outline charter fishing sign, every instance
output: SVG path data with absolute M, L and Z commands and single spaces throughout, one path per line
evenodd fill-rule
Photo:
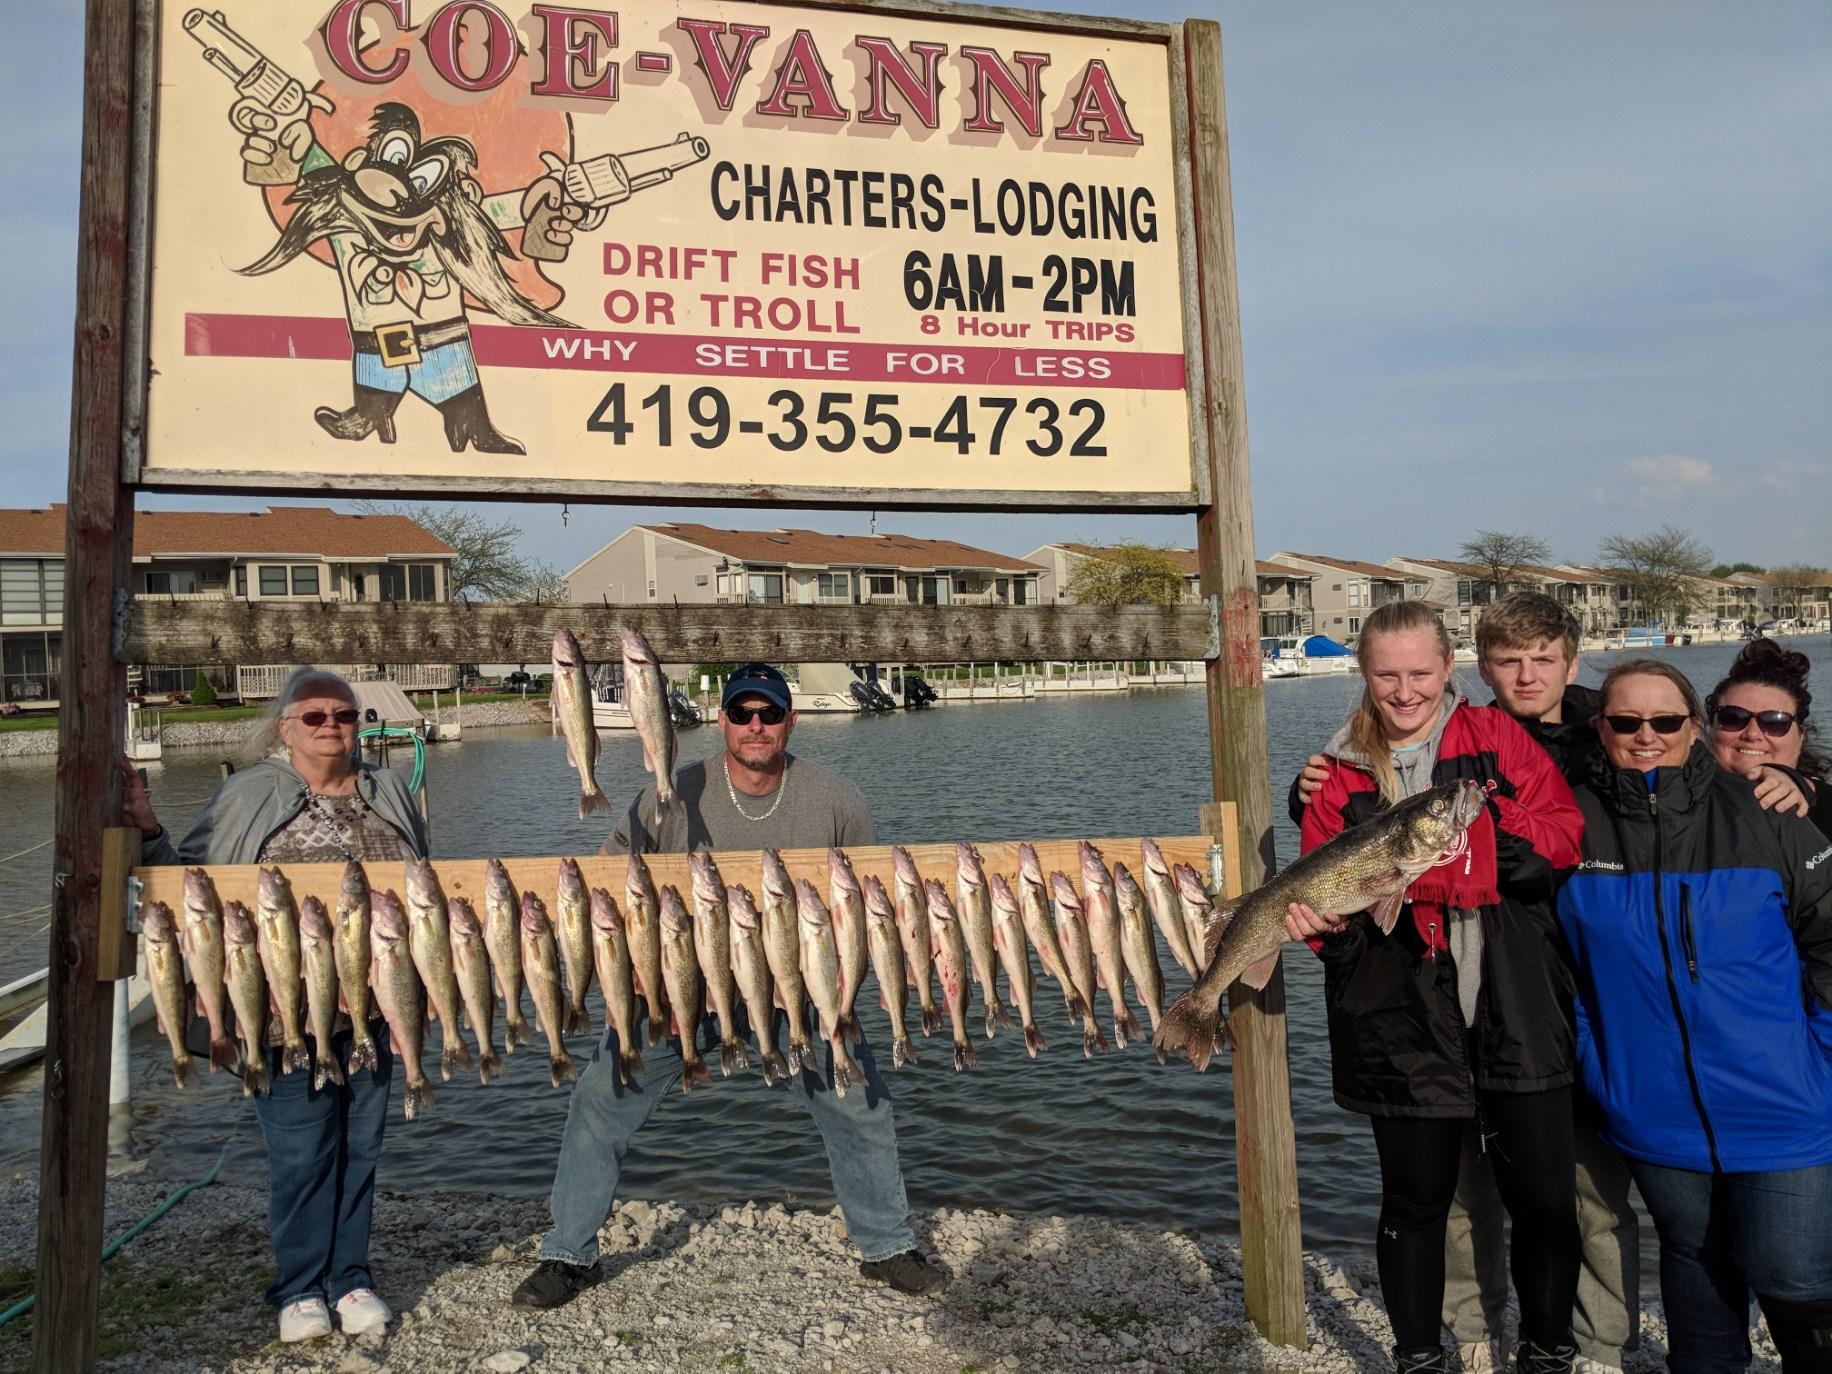
M 1188 216 L 1187 94 L 1169 29 L 1042 17 L 1034 29 L 985 12 L 654 0 L 612 8 L 481 0 L 224 1 L 221 10 L 162 5 L 151 224 L 150 381 L 141 485 L 202 488 L 330 486 L 356 490 L 846 501 L 1192 504 L 1199 328 Z

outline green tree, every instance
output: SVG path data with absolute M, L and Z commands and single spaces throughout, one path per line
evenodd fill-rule
M 525 558 L 516 551 L 524 533 L 520 526 L 509 520 L 493 521 L 477 511 L 459 507 L 364 501 L 354 502 L 357 511 L 365 515 L 394 516 L 408 518 L 452 548 L 456 555 L 450 567 L 448 597 L 452 600 L 472 598 L 500 602 L 566 602 L 563 578 L 547 565 Z
M 191 703 L 197 706 L 213 706 L 217 704 L 217 693 L 203 669 L 198 669 L 191 693 Z
M 1767 570 L 1759 565 L 1743 562 L 1735 563 L 1718 563 L 1710 570 L 1710 575 L 1715 578 L 1723 579 L 1738 573 L 1764 574 Z
M 1504 594 L 1525 565 L 1545 565 L 1551 554 L 1546 541 L 1534 535 L 1487 530 L 1479 530 L 1474 537 L 1464 542 L 1459 551 L 1465 560 L 1486 570 L 1498 594 Z
M 1710 603 L 1710 594 L 1703 580 L 1711 575 L 1712 551 L 1692 533 L 1669 525 L 1645 536 L 1611 535 L 1600 543 L 1600 557 L 1604 565 L 1632 589 L 1650 623 L 1683 624 L 1692 612 L 1704 610 Z
M 1114 606 L 1130 604 L 1172 605 L 1185 598 L 1187 576 L 1167 549 L 1136 542 L 1123 542 L 1080 557 L 1065 579 L 1063 590 L 1069 600 L 1083 604 Z

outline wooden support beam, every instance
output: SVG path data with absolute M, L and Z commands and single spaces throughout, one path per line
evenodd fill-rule
M 1207 662 L 1207 692 L 1215 800 L 1235 802 L 1236 861 L 1229 866 L 1243 891 L 1259 887 L 1273 870 L 1269 760 L 1259 642 L 1259 612 L 1220 27 L 1212 21 L 1191 20 L 1183 25 L 1190 96 L 1199 289 L 1202 297 L 1205 394 L 1199 398 L 1208 419 L 1209 504 L 1198 513 L 1198 561 L 1201 589 L 1220 627 L 1220 652 Z M 1272 1343 L 1303 1348 L 1307 1345 L 1293 1119 L 1291 1113 L 1282 967 L 1258 993 L 1237 982 L 1229 996 L 1245 1297 L 1249 1318 Z
M 98 963 L 105 865 L 101 834 L 118 823 L 126 713 L 125 669 L 114 657 L 115 611 L 126 606 L 133 537 L 133 502 L 121 483 L 127 398 L 144 380 L 126 376 L 132 293 L 130 208 L 136 178 L 146 175 L 143 137 L 150 124 L 150 81 L 141 61 L 150 51 L 150 7 L 117 0 L 88 0 L 84 46 L 85 73 L 62 640 L 63 693 L 59 721 L 53 873 L 32 1368 L 39 1374 L 93 1369 L 96 1357 L 114 989 Z
M 287 604 L 234 601 L 171 602 L 149 597 L 135 600 L 129 610 L 124 652 L 127 661 L 181 665 L 223 663 L 534 663 L 547 661 L 555 629 L 572 629 L 591 663 L 618 659 L 618 626 L 639 627 L 666 663 L 762 660 L 778 662 L 945 662 L 1203 659 L 1210 629 L 1200 605 L 1107 607 L 1068 605 L 1036 607 L 935 606 L 579 605 L 546 606 L 418 602 Z M 1259 674 L 1256 638 L 1252 664 L 1255 685 Z
M 125 886 L 133 870 L 139 863 L 142 837 L 138 830 L 130 827 L 110 827 L 101 831 L 100 842 L 102 851 L 101 902 L 95 976 L 102 981 L 116 981 L 133 977 L 136 970 L 137 940 L 129 928 Z

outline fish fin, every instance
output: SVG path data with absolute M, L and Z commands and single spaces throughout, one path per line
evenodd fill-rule
M 1084 1023 L 1083 1044 L 1084 1058 L 1092 1058 L 1095 1053 L 1106 1053 L 1110 1048 L 1104 1033 L 1096 1021 L 1089 1016 Z
M 211 1040 L 209 1059 L 211 1072 L 229 1068 L 235 1063 L 237 1052 L 234 1042 L 226 1036 L 218 1035 Z
M 1024 1027 L 1024 1037 L 1026 1049 L 1029 1057 L 1034 1059 L 1040 1051 L 1048 1048 L 1038 1027 L 1033 1024 Z
M 608 796 L 598 789 L 594 780 L 589 791 L 582 789 L 578 815 L 581 820 L 596 812 L 606 812 L 612 810 L 612 804 Z
M 921 1021 L 922 1033 L 925 1038 L 932 1036 L 942 1027 L 942 1017 L 939 1008 L 931 1004 L 921 1008 Z
M 504 1060 L 491 1046 L 483 1051 L 478 1064 L 480 1080 L 484 1084 L 489 1084 L 494 1077 L 500 1077 L 504 1071 Z
M 1227 1037 L 1224 1019 L 1218 999 L 1210 1008 L 1206 998 L 1200 999 L 1190 992 L 1179 998 L 1165 1014 L 1154 1039 L 1154 1046 L 1161 1054 L 1182 1049 L 1198 1072 L 1205 1071 L 1215 1050 Z
M 567 1003 L 563 1009 L 562 1022 L 562 1035 L 585 1034 L 590 1029 L 588 1016 L 582 1004 Z
M 1079 993 L 1074 989 L 1072 984 L 1065 981 L 1064 985 L 1065 1005 L 1071 1021 L 1085 1018 L 1086 1007 Z
M 689 1093 L 695 1084 L 709 1084 L 711 1080 L 710 1070 L 702 1059 L 696 1058 L 689 1062 L 683 1062 L 681 1082 L 683 1094 Z
M 627 1048 L 620 1053 L 619 1068 L 625 1084 L 634 1084 L 636 1074 L 642 1073 L 645 1067 L 640 1052 L 633 1048 Z
M 721 1076 L 730 1079 L 735 1069 L 748 1067 L 748 1058 L 744 1053 L 741 1045 L 734 1041 L 722 1041 L 719 1050 L 719 1056 Z
M 456 1061 L 456 1052 L 454 1046 L 447 1044 L 442 1047 L 440 1066 L 442 1081 L 450 1081 Z
M 1121 1006 L 1115 1012 L 1115 1039 L 1122 1048 L 1132 1041 L 1144 1039 L 1143 1032 L 1134 1014 L 1129 1007 Z
M 403 1108 L 406 1119 L 412 1120 L 422 1112 L 430 1113 L 433 1109 L 434 1095 L 430 1082 L 423 1079 L 418 1085 L 409 1084 L 404 1094 Z
M 1369 912 L 1384 934 L 1391 934 L 1395 927 L 1405 899 L 1405 892 L 1401 890 L 1381 899 L 1369 908 Z
M 244 1095 L 253 1096 L 258 1092 L 271 1092 L 271 1082 L 267 1068 L 264 1055 L 244 1056 L 243 1073 Z
M 962 1040 L 954 1042 L 954 1068 L 958 1073 L 977 1066 L 977 1056 L 970 1041 Z
M 1279 950 L 1274 951 L 1246 968 L 1240 975 L 1240 980 L 1257 991 L 1262 990 L 1270 979 L 1278 964 Z
M 558 1088 L 569 1082 L 576 1082 L 578 1078 L 578 1070 L 575 1062 L 569 1054 L 562 1051 L 558 1057 L 550 1059 L 550 1080 L 553 1087 Z
M 847 1090 L 863 1079 L 863 1073 L 848 1051 L 842 1038 L 834 1041 L 834 1060 L 833 1069 L 836 1095 L 843 1097 Z
M 772 1049 L 764 1052 L 763 1069 L 767 1086 L 777 1081 L 788 1079 L 792 1073 L 790 1066 L 778 1052 Z
M 194 1083 L 196 1074 L 195 1067 L 188 1053 L 181 1056 L 175 1056 L 173 1060 L 173 1068 L 175 1081 L 178 1088 L 182 1089 Z
M 361 1069 L 376 1070 L 378 1066 L 376 1045 L 372 1039 L 365 1039 L 359 1042 L 353 1042 L 347 1066 L 349 1073 L 354 1073 Z
M 309 1050 L 304 1043 L 300 1041 L 286 1046 L 282 1058 L 282 1071 L 288 1075 L 296 1070 L 304 1071 L 311 1067 L 311 1058 Z
M 849 1012 L 840 1019 L 840 1029 L 842 1033 L 854 1042 L 862 1041 L 862 1029 L 859 1023 L 855 1012 Z

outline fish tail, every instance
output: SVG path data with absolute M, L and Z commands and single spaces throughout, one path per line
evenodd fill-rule
M 842 1033 L 849 1039 L 856 1043 L 862 1040 L 862 1030 L 855 1011 L 850 1011 L 840 1018 L 839 1026 Z
M 584 819 L 596 812 L 612 810 L 612 805 L 608 797 L 593 782 L 589 789 L 582 789 L 578 809 L 578 818 Z
M 1130 1008 L 1122 1005 L 1115 1010 L 1115 1038 L 1121 1047 L 1125 1047 L 1129 1042 L 1144 1039 L 1143 1031 L 1135 1015 Z
M 510 1008 L 507 1013 L 505 1023 L 504 1053 L 511 1056 L 516 1049 L 531 1041 L 530 1029 L 518 1009 Z
M 647 1037 L 648 1045 L 652 1048 L 659 1044 L 663 1038 L 663 1027 L 652 1013 L 647 1025 Z
M 977 1057 L 970 1040 L 961 1039 L 954 1042 L 954 1068 L 958 1072 L 977 1066 Z
M 892 1059 L 893 1067 L 900 1068 L 913 1060 L 914 1056 L 910 1039 L 906 1035 L 893 1037 L 892 1048 Z
M 423 1078 L 418 1082 L 408 1084 L 403 1096 L 403 1111 L 405 1119 L 413 1121 L 421 1112 L 430 1112 L 433 1107 L 433 1090 L 429 1082 Z
M 1218 1001 L 1211 1006 L 1191 993 L 1179 998 L 1166 1013 L 1153 1042 L 1161 1055 L 1181 1049 L 1198 1071 L 1205 1071 L 1216 1047 L 1228 1037 Z
M 711 1080 L 710 1070 L 703 1060 L 697 1057 L 683 1064 L 682 1077 L 682 1090 L 684 1094 L 690 1092 L 695 1084 L 709 1084 Z
M 842 1037 L 835 1037 L 832 1042 L 833 1052 L 833 1075 L 836 1095 L 842 1099 L 854 1082 L 854 1073 L 857 1067 L 847 1051 Z
M 173 1055 L 173 1070 L 177 1087 L 182 1089 L 192 1084 L 195 1080 L 195 1067 L 188 1053 Z
M 590 1029 L 588 1016 L 582 1003 L 567 1003 L 563 1010 L 562 1021 L 562 1034 L 567 1035 L 587 1033 Z
M 311 1066 L 311 1055 L 303 1039 L 286 1045 L 282 1058 L 282 1072 L 289 1074 L 297 1070 L 308 1070 Z
M 995 997 L 987 1001 L 984 1012 L 984 1029 L 985 1037 L 989 1040 L 994 1038 L 997 1028 L 1001 1021 L 1002 1007 Z
M 792 1074 L 792 1068 L 777 1051 L 771 1049 L 764 1052 L 763 1067 L 766 1084 L 772 1084 L 775 1080 L 787 1080 Z
M 550 1059 L 550 1080 L 553 1087 L 558 1088 L 569 1082 L 577 1082 L 578 1071 L 575 1063 L 569 1054 L 561 1050 Z
M 271 1083 L 264 1055 L 260 1054 L 244 1055 L 243 1076 L 243 1086 L 245 1095 L 252 1096 L 257 1093 L 271 1091 Z
M 928 1038 L 937 1032 L 942 1026 L 943 1020 L 940 1010 L 934 1003 L 930 1002 L 921 1008 L 921 1030 L 924 1037 Z
M 504 1061 L 491 1045 L 482 1052 L 478 1067 L 481 1082 L 486 1085 L 490 1083 L 493 1077 L 500 1077 L 504 1070 Z
M 735 1068 L 747 1066 L 747 1061 L 740 1048 L 730 1041 L 722 1041 L 719 1050 L 721 1077 L 730 1078 Z
M 348 1064 L 348 1072 L 354 1073 L 361 1069 L 376 1070 L 378 1066 L 376 1045 L 372 1037 L 365 1035 L 361 1038 L 353 1041 Z
M 1086 1013 L 1086 1005 L 1080 995 L 1070 987 L 1065 990 L 1065 1003 L 1069 1015 L 1072 1020 L 1085 1019 Z
M 1030 1058 L 1036 1058 L 1039 1052 L 1047 1048 L 1046 1043 L 1038 1027 L 1033 1023 L 1024 1027 L 1024 1037 L 1026 1049 Z
M 235 1044 L 226 1036 L 219 1034 L 211 1039 L 209 1059 L 211 1073 L 226 1069 L 234 1064 L 237 1054 Z

